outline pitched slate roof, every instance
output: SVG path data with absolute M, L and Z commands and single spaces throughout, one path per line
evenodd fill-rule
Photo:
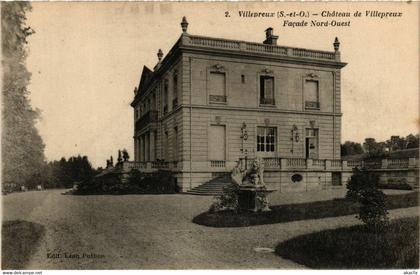
M 143 93 L 146 89 L 150 80 L 152 79 L 153 75 L 153 71 L 146 66 L 143 66 L 143 68 L 142 72 L 141 77 L 138 88 L 138 93 Z

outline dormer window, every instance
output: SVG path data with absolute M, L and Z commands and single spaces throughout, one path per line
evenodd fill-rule
M 274 76 L 262 75 L 260 77 L 260 105 L 275 105 L 274 90 Z

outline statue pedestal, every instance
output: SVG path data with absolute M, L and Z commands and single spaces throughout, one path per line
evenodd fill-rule
M 267 193 L 271 192 L 263 186 L 248 185 L 240 186 L 238 196 L 238 202 L 240 210 L 247 210 L 255 212 L 264 211 L 271 211 L 268 201 L 267 197 Z

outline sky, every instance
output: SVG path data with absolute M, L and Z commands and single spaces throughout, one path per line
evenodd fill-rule
M 43 111 L 37 126 L 46 146 L 45 154 L 48 161 L 79 154 L 86 155 L 95 167 L 104 166 L 110 155 L 116 156 L 118 149 L 127 148 L 133 156 L 133 111 L 129 104 L 132 100 L 134 87 L 139 83 L 141 71 L 144 65 L 153 68 L 157 61 L 156 53 L 160 47 L 166 54 L 181 34 L 180 22 L 183 15 L 189 22 L 188 33 L 193 34 L 257 42 L 262 42 L 265 37 L 264 29 L 273 27 L 280 45 L 333 51 L 332 42 L 337 35 L 340 41 L 341 60 L 349 64 L 342 70 L 342 142 L 347 140 L 362 142 L 367 136 L 386 141 L 391 135 L 405 136 L 411 133 L 418 133 L 419 89 L 419 13 L 419 3 L 289 3 L 190 3 L 66 2 L 32 2 L 33 10 L 28 16 L 28 24 L 37 32 L 29 38 L 29 54 L 26 65 L 32 74 L 30 87 L 32 106 Z M 238 16 L 238 10 L 248 10 L 256 12 L 275 11 L 306 11 L 311 12 L 332 11 L 351 12 L 371 10 L 403 12 L 402 18 L 375 18 L 369 17 L 351 18 L 350 27 L 284 27 L 282 18 L 242 18 Z M 348 18 L 331 18 L 347 22 Z M 226 10 L 231 16 L 225 18 Z M 302 20 L 293 17 L 294 22 Z

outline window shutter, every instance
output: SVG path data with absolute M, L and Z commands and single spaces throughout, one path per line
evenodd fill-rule
M 264 95 L 266 99 L 272 99 L 274 98 L 273 93 L 274 83 L 273 82 L 273 78 L 269 77 L 264 79 Z
M 212 95 L 216 95 L 225 96 L 225 74 L 223 73 L 210 72 L 209 94 Z
M 305 83 L 305 100 L 308 101 L 314 102 L 318 102 L 318 81 L 308 80 L 306 80 Z

